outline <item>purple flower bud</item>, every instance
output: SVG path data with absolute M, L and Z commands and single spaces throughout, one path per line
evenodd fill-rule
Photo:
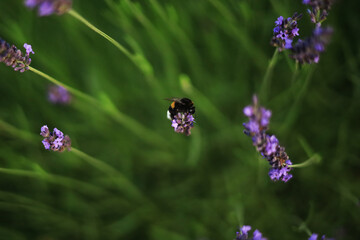
M 243 111 L 245 116 L 249 117 L 253 114 L 253 110 L 252 106 L 248 106 L 244 108 Z
M 247 125 L 247 127 L 250 132 L 259 133 L 260 131 L 260 124 L 259 126 L 258 122 L 254 121 L 251 121 L 251 119 Z
M 257 229 L 253 232 L 253 236 L 254 237 L 250 238 L 248 233 L 251 229 L 251 226 L 248 226 L 244 225 L 244 226 L 240 228 L 240 232 L 236 232 L 236 239 L 234 240 L 267 240 L 267 239 L 262 237 L 262 233 L 258 230 Z
M 56 128 L 54 128 L 53 131 L 56 137 L 57 136 L 59 138 L 63 138 L 64 136 L 64 135 L 61 131 Z
M 257 228 L 253 233 L 253 240 L 264 240 L 264 238 L 262 238 L 262 234 Z
M 47 137 L 50 135 L 49 129 L 48 129 L 47 125 L 45 125 L 41 127 L 41 131 L 40 135 L 46 138 Z
M 32 46 L 26 43 L 25 42 L 24 47 L 26 51 L 27 52 L 25 53 L 29 55 L 30 53 L 35 54 L 33 50 L 32 51 Z
M 178 133 L 182 133 L 188 136 L 191 134 L 191 129 L 193 128 L 194 118 L 190 113 L 181 113 L 179 112 L 178 114 L 174 116 L 174 119 L 172 119 L 172 125 L 171 125 L 174 129 L 174 131 Z
M 280 25 L 283 23 L 284 18 L 281 16 L 277 18 L 277 21 L 275 21 L 275 24 L 279 26 Z
M 53 133 L 50 133 L 48 128 L 47 125 L 43 125 L 45 126 L 41 127 L 41 131 L 40 136 L 41 134 L 44 138 L 42 142 L 46 150 L 49 150 L 63 152 L 66 148 L 69 152 L 71 148 L 71 140 L 68 135 L 64 135 L 61 131 L 56 128 L 54 128 Z
M 54 148 L 56 149 L 60 149 L 60 148 L 62 145 L 62 138 L 57 138 L 52 142 L 54 143 L 52 143 Z
M 307 240 L 317 240 L 318 236 L 318 234 L 314 233 L 309 237 L 309 239 Z M 323 240 L 335 240 L 331 238 L 331 239 L 330 238 L 326 238 L 326 237 L 324 234 L 321 238 L 321 240 Z
M 268 136 L 267 141 L 267 142 L 265 150 L 266 151 L 266 155 L 270 155 L 276 152 L 278 144 L 279 143 L 277 138 L 273 135 L 269 138 Z
M 251 229 L 251 226 L 245 225 L 242 227 L 241 226 L 241 230 L 242 234 L 247 235 L 248 235 L 248 231 L 252 230 Z
M 34 8 L 38 3 L 37 2 L 39 1 L 35 0 L 25 0 L 25 6 L 29 8 Z
M 47 1 L 43 2 L 43 3 L 39 5 L 38 12 L 39 16 L 47 16 L 53 14 L 55 10 L 52 3 Z
M 334 2 L 334 0 L 303 0 L 303 4 L 307 5 L 311 7 L 311 10 L 308 10 L 309 16 L 310 14 L 311 21 L 317 25 L 318 26 L 320 26 L 322 21 L 324 21 L 328 15 L 332 5 Z

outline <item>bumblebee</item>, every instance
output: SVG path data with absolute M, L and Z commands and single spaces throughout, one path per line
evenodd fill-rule
M 167 114 L 168 119 L 173 120 L 175 115 L 176 115 L 179 113 L 187 113 L 194 114 L 195 112 L 195 107 L 193 101 L 187 98 L 171 98 L 166 100 L 172 101 L 172 102 L 169 107 Z

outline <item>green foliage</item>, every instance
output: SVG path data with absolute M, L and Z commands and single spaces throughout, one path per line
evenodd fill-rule
M 20 48 L 24 42 L 31 44 L 35 52 L 31 66 L 94 98 L 96 105 L 76 96 L 71 106 L 52 105 L 45 99 L 49 81 L 29 71 L 21 74 L 0 63 L 0 239 L 149 239 L 154 240 L 233 239 L 238 226 L 246 224 L 258 229 L 269 239 L 308 239 L 307 230 L 342 239 L 359 239 L 360 211 L 360 147 L 359 109 L 360 105 L 360 47 L 358 3 L 341 1 L 334 5 L 325 24 L 335 28 L 333 40 L 317 65 L 297 67 L 285 52 L 277 54 L 276 61 L 270 62 L 275 49 L 269 45 L 275 20 L 279 15 L 290 16 L 296 11 L 305 13 L 299 24 L 301 38 L 310 34 L 313 27 L 300 0 L 296 1 L 210 0 L 138 0 L 74 1 L 74 10 L 128 49 L 132 57 L 126 55 L 69 14 L 38 18 L 35 12 L 25 8 L 21 0 L 0 2 L 0 37 Z M 250 139 L 242 133 L 243 107 L 251 103 L 252 94 L 261 92 L 260 103 L 273 111 L 270 132 L 276 135 L 295 165 L 313 156 L 323 160 L 318 164 L 292 170 L 294 177 L 287 184 L 271 182 L 267 174 L 269 164 L 256 153 Z M 169 103 L 162 99 L 174 97 L 190 97 L 196 104 L 196 124 L 190 138 L 174 133 L 166 114 Z M 39 132 L 43 124 L 58 128 L 71 137 L 75 151 L 60 153 L 49 152 L 43 149 Z

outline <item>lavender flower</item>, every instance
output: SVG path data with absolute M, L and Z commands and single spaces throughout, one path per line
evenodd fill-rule
M 31 63 L 30 53 L 34 54 L 34 52 L 32 49 L 31 45 L 24 43 L 24 47 L 26 51 L 25 55 L 13 45 L 10 46 L 10 44 L 0 38 L 0 62 L 4 62 L 7 66 L 11 66 L 15 71 L 19 71 L 22 72 L 29 70 L 29 66 Z
M 289 174 L 292 164 L 288 156 L 285 151 L 285 148 L 279 145 L 278 139 L 273 135 L 271 136 L 265 133 L 267 132 L 269 123 L 270 123 L 271 111 L 259 106 L 257 97 L 254 94 L 253 101 L 253 105 L 246 106 L 243 111 L 245 116 L 249 117 L 249 122 L 243 124 L 245 128 L 244 133 L 252 138 L 253 144 L 257 150 L 263 157 L 267 159 L 271 167 L 269 171 L 269 176 L 272 181 L 276 181 L 280 180 L 286 182 L 292 178 L 292 174 Z
M 325 28 L 317 27 L 313 32 L 312 36 L 304 40 L 299 40 L 291 50 L 292 54 L 290 56 L 301 64 L 306 63 L 310 64 L 313 63 L 318 63 L 320 57 L 320 53 L 324 51 L 326 46 L 330 41 L 333 31 L 330 27 Z
M 240 232 L 236 232 L 236 239 L 233 240 L 267 240 L 267 239 L 262 237 L 262 233 L 258 230 L 256 229 L 253 233 L 253 237 L 251 238 L 250 239 L 248 233 L 251 229 L 251 226 L 250 226 L 245 225 L 240 228 Z
M 317 240 L 318 236 L 318 234 L 314 233 L 313 233 L 308 240 Z M 326 238 L 325 235 L 323 235 L 320 240 L 333 240 L 335 239 Z
M 172 120 L 172 127 L 173 127 L 175 132 L 182 133 L 188 136 L 191 134 L 191 128 L 193 128 L 194 118 L 191 113 L 183 113 L 179 112 L 177 115 L 176 114 Z
M 297 26 L 297 22 L 302 16 L 302 14 L 294 13 L 295 14 L 291 17 L 284 19 L 281 15 L 275 22 L 276 26 L 273 30 L 273 36 L 271 41 L 271 45 L 277 47 L 280 51 L 291 48 L 293 39 L 294 37 L 299 35 L 299 29 Z
M 65 105 L 70 103 L 72 99 L 72 97 L 70 94 L 64 87 L 55 85 L 51 85 L 48 89 L 48 99 L 51 103 L 58 104 L 63 104 Z
M 64 135 L 61 131 L 56 128 L 53 129 L 53 133 L 50 132 L 47 126 L 48 125 L 41 126 L 41 130 L 40 135 L 44 137 L 44 138 L 42 142 L 44 146 L 45 149 L 54 151 L 63 152 L 66 148 L 69 152 L 71 149 L 71 140 L 68 135 Z
M 328 12 L 331 8 L 331 7 L 334 2 L 334 0 L 303 0 L 303 4 L 308 5 L 312 8 L 307 10 L 310 16 L 312 22 L 316 24 L 317 27 L 320 27 L 321 23 L 326 19 L 329 13 Z
M 25 6 L 32 9 L 33 8 L 38 7 L 38 15 L 41 16 L 46 16 L 54 14 L 61 15 L 67 12 L 71 9 L 72 5 L 72 0 L 25 0 Z

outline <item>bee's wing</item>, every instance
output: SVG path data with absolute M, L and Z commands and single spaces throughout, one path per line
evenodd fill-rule
M 163 100 L 167 100 L 172 102 L 176 102 L 183 105 L 184 103 L 180 100 L 182 99 L 177 97 L 173 97 L 171 98 L 166 98 Z

